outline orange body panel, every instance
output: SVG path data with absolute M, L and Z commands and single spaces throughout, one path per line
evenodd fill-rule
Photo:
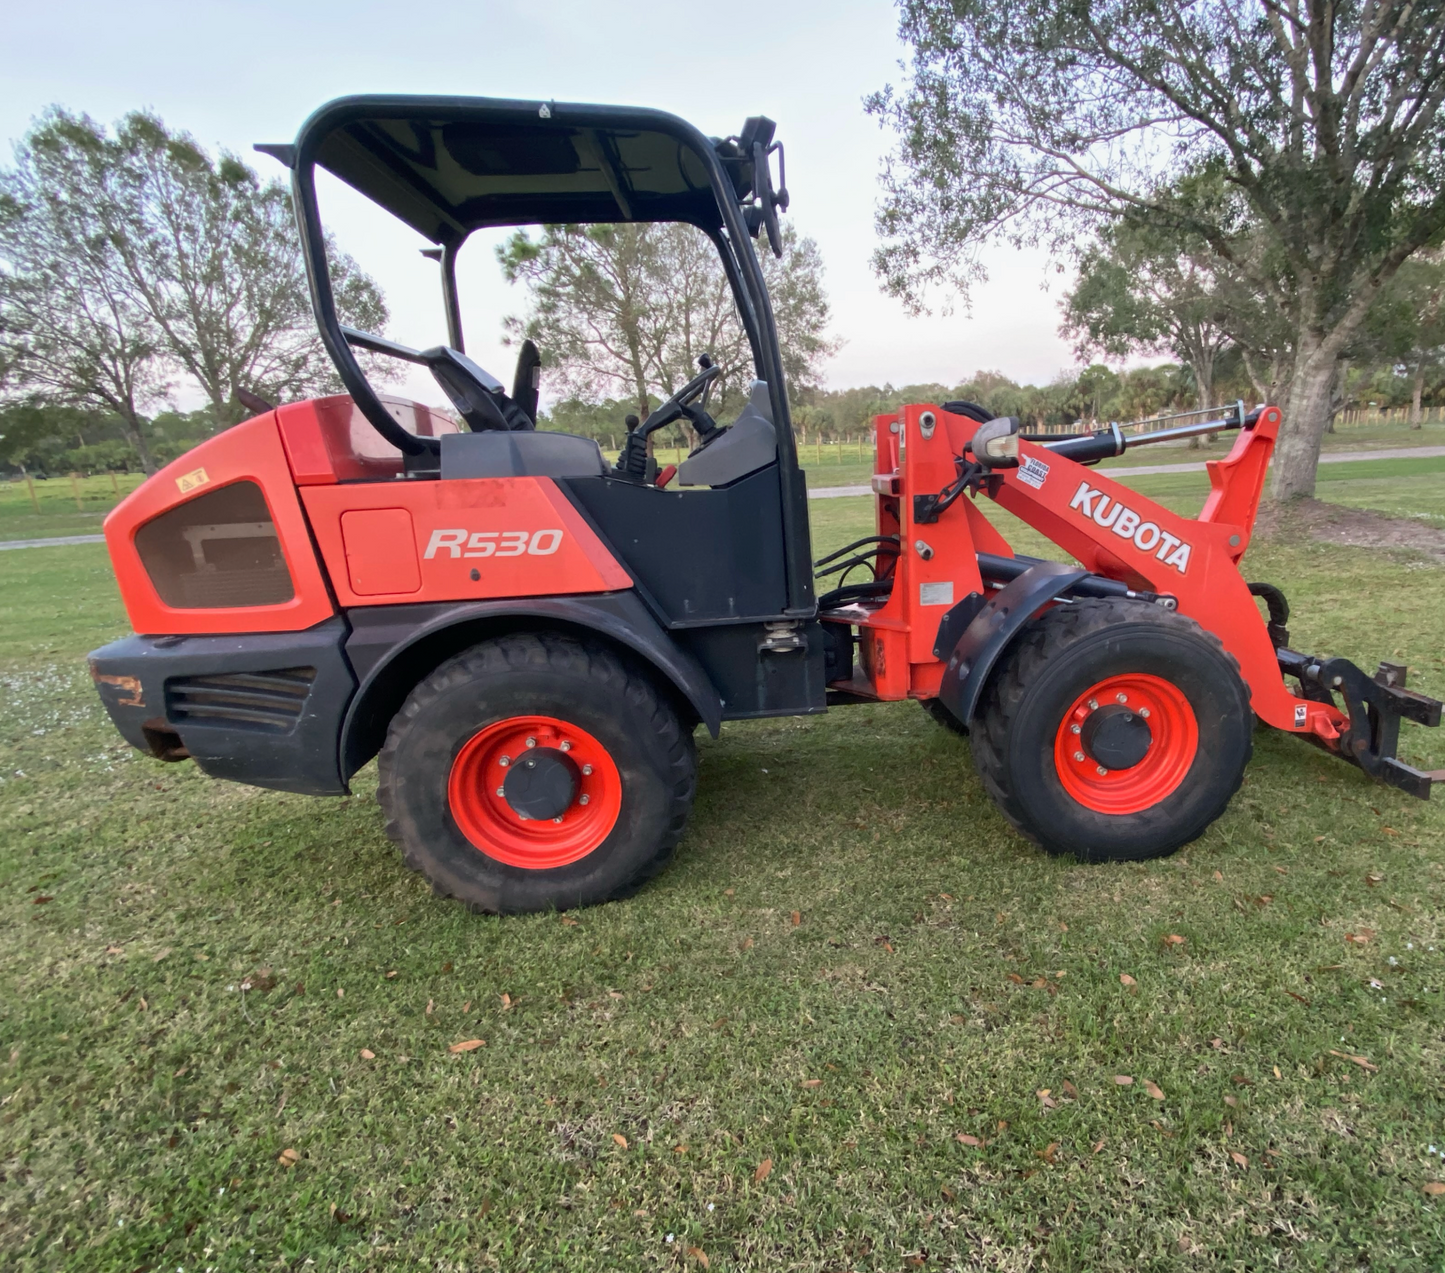
M 404 481 L 304 486 L 300 494 L 339 603 L 344 606 L 582 594 L 631 588 L 632 580 L 549 477 L 517 477 L 438 481 Z
M 1238 566 L 1248 542 L 1279 423 L 1278 408 L 1268 408 L 1252 429 L 1241 431 L 1228 457 L 1208 464 L 1212 492 L 1198 520 L 1180 517 L 1101 473 L 1032 443 L 1019 442 L 1020 467 L 995 471 L 992 497 L 1092 572 L 1139 590 L 1174 596 L 1179 610 L 1215 634 L 1238 662 L 1258 716 L 1276 728 L 1334 739 L 1346 718 L 1334 706 L 1297 697 L 1286 688 L 1264 623 Z M 940 492 L 955 477 L 954 457 L 962 454 L 977 425 L 932 405 L 916 404 L 875 420 L 878 534 L 901 537 L 891 596 L 877 609 L 858 607 L 848 616 L 857 627 L 865 684 L 848 683 L 848 689 L 886 699 L 935 696 L 945 665 L 932 654 L 940 617 L 971 591 L 984 591 L 976 566 L 975 552 L 1013 555 L 1005 540 L 965 495 L 931 524 L 913 522 L 913 496 Z M 924 429 L 925 412 L 934 420 Z
M 105 518 L 104 529 L 108 549 L 133 629 L 141 634 L 278 632 L 303 630 L 329 618 L 335 610 L 315 555 L 278 430 L 274 411 L 232 427 L 195 447 L 132 492 Z M 239 481 L 254 481 L 264 494 L 295 592 L 291 600 L 277 604 L 232 608 L 174 608 L 163 603 L 137 553 L 134 536 L 141 527 L 159 515 L 185 502 Z

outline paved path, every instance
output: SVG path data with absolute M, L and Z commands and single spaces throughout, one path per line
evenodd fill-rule
M 1328 452 L 1321 455 L 1320 464 L 1403 458 L 1432 458 L 1445 456 L 1445 446 L 1422 446 L 1424 447 L 1381 448 L 1352 452 Z M 1187 462 L 1161 465 L 1100 467 L 1100 471 L 1107 472 L 1114 478 L 1133 476 L 1195 472 L 1205 472 L 1205 462 Z M 809 498 L 816 499 L 868 495 L 872 493 L 869 485 L 812 488 L 809 492 Z
M 1320 464 L 1403 458 L 1432 458 L 1445 456 L 1445 446 L 1379 448 L 1365 451 L 1322 454 Z M 1118 466 L 1104 470 L 1113 476 L 1148 475 L 1206 471 L 1204 462 L 1193 462 L 1146 466 Z M 0 550 L 96 543 L 104 542 L 104 535 L 93 534 L 39 539 L 0 541 Z M 812 488 L 808 493 L 810 499 L 820 499 L 871 495 L 871 487 L 867 485 Z
M 104 534 L 90 534 L 72 536 L 4 541 L 0 541 L 0 550 L 98 543 L 104 543 Z

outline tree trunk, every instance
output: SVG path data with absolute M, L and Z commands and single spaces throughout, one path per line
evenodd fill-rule
M 1331 418 L 1331 404 L 1336 373 L 1336 360 L 1316 342 L 1311 350 L 1300 349 L 1283 408 L 1283 420 L 1274 458 L 1271 497 L 1280 502 L 1313 497 L 1315 489 L 1316 471 L 1323 437 Z
M 147 476 L 154 475 L 157 471 L 157 466 L 144 436 L 140 421 L 134 414 L 127 414 L 122 416 L 123 422 L 123 430 L 127 440 L 136 452 L 140 460 L 144 472 Z
M 1414 379 L 1411 411 L 1409 423 L 1411 428 L 1417 430 L 1422 427 L 1422 405 L 1423 387 L 1425 376 L 1426 361 L 1423 351 L 1418 359 Z

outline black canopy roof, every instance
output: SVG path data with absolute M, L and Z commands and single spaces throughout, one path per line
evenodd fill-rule
M 712 231 L 724 223 L 718 197 L 746 197 L 751 185 L 750 148 L 711 141 L 686 122 L 667 113 L 644 109 L 461 98 L 369 97 L 333 101 L 310 118 L 298 136 L 296 161 L 317 163 L 435 243 L 457 242 L 479 226 L 617 221 L 687 221 Z

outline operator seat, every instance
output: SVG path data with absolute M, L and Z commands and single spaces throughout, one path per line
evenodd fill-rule
M 680 486 L 725 486 L 774 462 L 777 454 L 777 439 L 772 417 L 768 386 L 765 381 L 755 380 L 750 384 L 748 400 L 735 422 L 713 440 L 692 453 L 678 468 L 677 481 Z
M 440 441 L 441 480 L 456 479 L 536 476 L 563 478 L 602 476 L 609 470 L 598 444 L 592 439 L 559 432 L 487 430 L 443 435 Z

